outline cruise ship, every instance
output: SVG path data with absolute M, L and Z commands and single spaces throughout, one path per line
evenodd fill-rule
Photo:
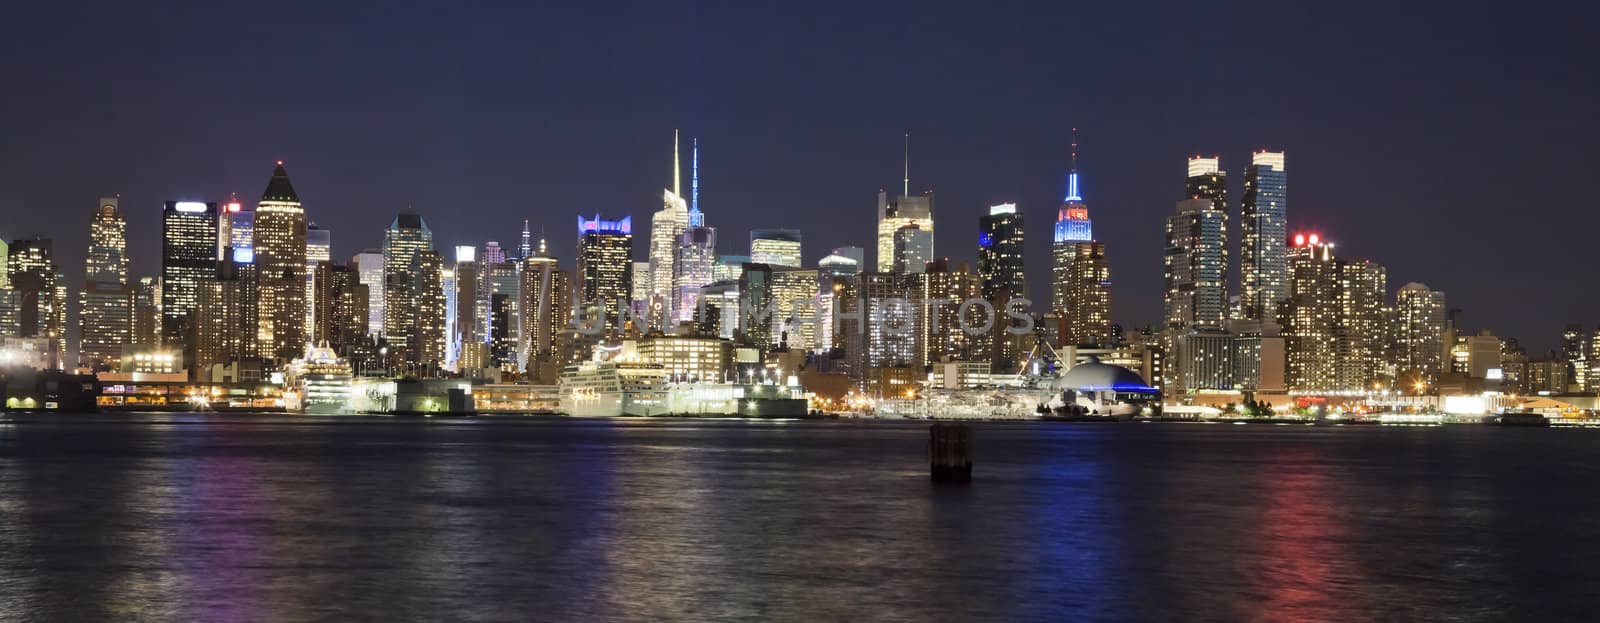
M 668 413 L 666 374 L 662 365 L 624 360 L 589 361 L 567 366 L 559 378 L 559 400 L 561 411 L 570 416 L 590 417 L 662 415 Z
M 291 390 L 285 393 L 285 406 L 287 411 L 314 414 L 337 414 L 350 412 L 353 379 L 351 367 L 324 343 L 314 347 L 308 346 L 304 357 L 292 361 L 286 368 L 286 385 Z

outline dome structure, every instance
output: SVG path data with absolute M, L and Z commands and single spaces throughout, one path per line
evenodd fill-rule
M 1100 362 L 1098 358 L 1091 356 L 1087 361 L 1072 368 L 1061 378 L 1060 385 L 1068 389 L 1083 391 L 1154 392 L 1154 388 L 1150 387 L 1138 373 L 1123 367 Z

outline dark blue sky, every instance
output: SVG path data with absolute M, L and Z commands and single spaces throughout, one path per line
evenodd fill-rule
M 284 159 L 311 219 L 332 230 L 336 257 L 376 245 L 392 215 L 411 206 L 429 220 L 440 246 L 496 239 L 510 247 L 523 217 L 547 228 L 555 252 L 570 259 L 576 213 L 630 214 L 646 223 L 670 177 L 671 129 L 702 140 L 702 206 L 730 252 L 745 253 L 749 227 L 801 227 L 809 262 L 836 245 L 872 243 L 875 191 L 900 184 L 900 136 L 912 132 L 912 186 L 937 192 L 938 252 L 963 261 L 975 256 L 977 216 L 988 204 L 1017 200 L 1029 219 L 1030 278 L 1044 301 L 1050 223 L 1064 187 L 1069 127 L 1081 128 L 1083 188 L 1099 238 L 1110 245 L 1116 320 L 1131 327 L 1160 315 L 1162 220 L 1182 193 L 1184 158 L 1193 153 L 1221 154 L 1235 201 L 1251 148 L 1287 149 L 1291 230 L 1320 231 L 1346 254 L 1369 257 L 1389 267 L 1391 290 L 1414 279 L 1445 291 L 1470 328 L 1485 326 L 1543 348 L 1565 322 L 1599 322 L 1595 205 L 1597 66 L 1589 6 L 1488 3 L 1120 3 L 558 3 L 455 4 L 211 3 L 160 9 L 90 1 L 8 8 L 0 35 L 0 237 L 53 236 L 70 282 L 80 281 L 89 210 L 100 193 L 122 194 L 137 274 L 158 270 L 159 204 L 167 199 L 259 198 L 276 159 Z

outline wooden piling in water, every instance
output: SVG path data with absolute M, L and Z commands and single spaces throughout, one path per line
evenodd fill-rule
M 950 424 L 936 423 L 930 426 L 928 451 L 930 463 L 930 477 L 937 482 L 970 482 L 973 463 L 973 438 L 970 426 L 963 424 Z

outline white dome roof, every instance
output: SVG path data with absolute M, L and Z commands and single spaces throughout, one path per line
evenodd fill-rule
M 1063 376 L 1061 384 L 1068 389 L 1083 390 L 1128 389 L 1128 390 L 1149 389 L 1148 384 L 1139 374 L 1120 366 L 1101 363 L 1097 357 L 1092 356 L 1084 363 L 1073 367 Z

